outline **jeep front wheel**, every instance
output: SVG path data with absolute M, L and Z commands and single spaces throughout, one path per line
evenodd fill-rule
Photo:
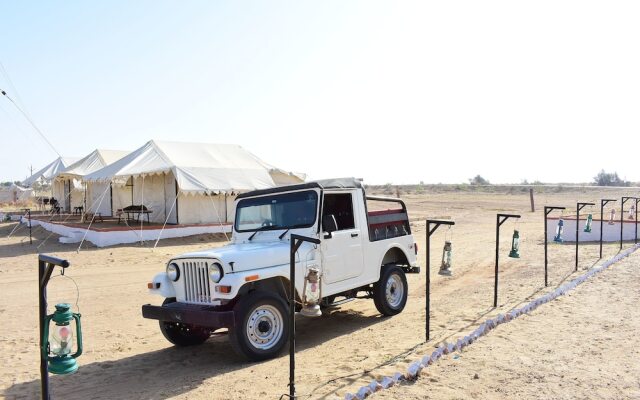
M 235 325 L 230 331 L 229 337 L 232 347 L 237 354 L 249 360 L 260 361 L 275 357 L 282 351 L 289 339 L 289 321 L 287 315 L 288 306 L 281 297 L 267 292 L 255 291 L 241 298 L 234 307 Z
M 408 288 L 406 277 L 404 271 L 399 267 L 395 265 L 385 265 L 382 269 L 379 281 L 374 284 L 373 291 L 373 297 L 376 308 L 382 314 L 386 316 L 392 316 L 401 312 L 404 308 L 407 302 Z
M 191 325 L 166 321 L 159 321 L 160 330 L 165 338 L 171 343 L 178 346 L 190 346 L 202 344 L 204 342 L 210 337 L 210 332 L 207 328 L 199 327 Z M 170 303 L 175 302 L 175 298 L 167 298 L 163 301 L 163 305 Z

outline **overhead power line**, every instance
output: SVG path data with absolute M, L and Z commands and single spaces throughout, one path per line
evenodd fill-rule
M 11 91 L 12 94 L 25 112 L 30 115 L 29 111 L 26 106 L 19 93 L 17 89 L 13 83 L 1 60 L 0 63 L 0 71 L 4 77 L 6 81 L 10 87 Z
M 41 130 L 40 130 L 29 116 L 4 90 L 0 89 L 0 93 L 8 99 L 25 118 L 42 138 L 53 150 L 57 154 L 61 157 L 61 155 L 58 151 L 53 145 L 47 138 Z

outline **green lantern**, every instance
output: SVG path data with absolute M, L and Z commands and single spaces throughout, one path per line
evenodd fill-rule
M 564 222 L 562 218 L 560 219 L 559 219 L 556 230 L 556 234 L 554 237 L 554 242 L 559 243 L 563 243 L 563 239 L 562 234 L 563 236 L 563 230 Z
M 588 214 L 586 222 L 584 229 L 584 232 L 588 232 L 587 233 L 591 232 L 592 222 L 592 218 L 593 220 L 592 214 Z
M 509 257 L 514 258 L 520 258 L 519 251 L 520 240 L 519 235 L 519 231 L 515 229 L 513 235 L 512 239 L 512 243 L 511 250 L 509 254 Z
M 45 320 L 43 337 L 44 341 L 42 348 L 43 357 L 48 360 L 49 371 L 54 374 L 68 374 L 76 372 L 78 368 L 78 364 L 76 360 L 82 353 L 82 336 L 80 318 L 80 314 L 72 313 L 70 309 L 70 304 L 62 303 L 55 306 L 56 309 L 54 313 L 47 316 Z M 74 346 L 74 336 L 77 344 L 75 353 L 71 354 Z M 75 335 L 70 322 L 75 321 Z M 50 329 L 49 325 L 52 321 L 56 324 Z
M 445 241 L 445 244 L 443 250 L 441 268 L 440 266 L 439 274 L 442 275 L 451 276 L 452 274 L 451 268 L 452 258 L 452 243 L 449 241 Z

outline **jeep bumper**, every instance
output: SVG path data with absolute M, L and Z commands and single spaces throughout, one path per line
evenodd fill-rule
M 153 319 L 163 321 L 188 324 L 203 327 L 219 329 L 220 328 L 230 328 L 234 326 L 234 311 L 216 311 L 210 306 L 195 305 L 176 302 L 160 306 L 156 306 L 149 304 L 142 306 L 142 314 L 144 318 Z

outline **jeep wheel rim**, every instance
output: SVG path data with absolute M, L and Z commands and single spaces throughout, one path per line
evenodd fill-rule
M 268 350 L 277 344 L 283 334 L 283 319 L 282 315 L 276 307 L 269 305 L 261 305 L 252 311 L 248 319 L 246 327 L 246 333 L 250 344 L 257 349 Z
M 402 301 L 404 294 L 404 285 L 401 278 L 398 274 L 392 274 L 387 281 L 385 293 L 387 302 L 392 309 L 397 309 L 400 305 Z

